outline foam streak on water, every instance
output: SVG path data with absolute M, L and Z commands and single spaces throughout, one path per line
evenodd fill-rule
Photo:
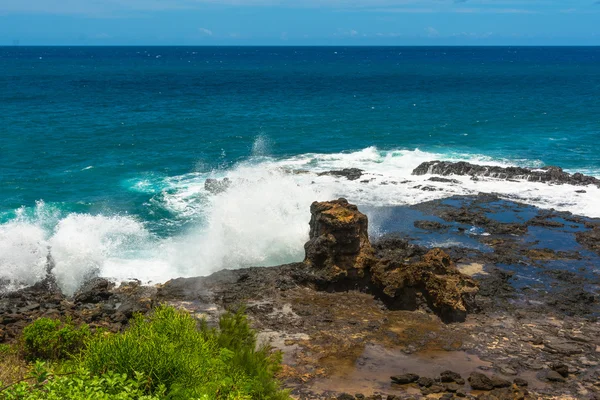
M 0 278 L 19 284 L 31 284 L 43 278 L 49 253 L 55 261 L 54 272 L 63 290 L 72 294 L 85 279 L 98 275 L 121 280 L 137 278 L 145 282 L 162 282 L 174 277 L 206 275 L 224 268 L 273 265 L 301 260 L 303 256 L 303 245 L 308 237 L 309 206 L 313 201 L 344 197 L 361 206 L 409 205 L 450 196 L 494 192 L 503 197 L 545 208 L 554 208 L 592 217 L 600 217 L 600 190 L 596 187 L 585 187 L 586 193 L 575 193 L 582 187 L 526 182 L 511 182 L 492 179 L 473 182 L 469 177 L 453 176 L 459 183 L 427 182 L 428 176 L 412 176 L 411 171 L 422 162 L 435 159 L 464 160 L 479 164 L 510 165 L 507 161 L 455 154 L 435 154 L 414 150 L 380 151 L 373 146 L 356 152 L 332 154 L 306 154 L 280 159 L 265 157 L 265 139 L 261 138 L 260 157 L 254 157 L 229 169 L 204 173 L 196 172 L 179 176 L 144 175 L 137 181 L 129 178 L 124 184 L 129 186 L 132 193 L 144 192 L 152 196 L 147 206 L 159 207 L 175 219 L 187 221 L 187 228 L 173 235 L 158 236 L 138 217 L 127 215 L 56 213 L 52 206 L 39 202 L 34 212 L 17 211 L 16 217 L 0 226 Z M 364 169 L 366 174 L 358 180 L 350 181 L 345 178 L 317 174 L 325 171 L 352 167 Z M 219 194 L 208 193 L 203 184 L 209 178 L 228 178 L 232 185 Z M 372 232 L 377 230 L 378 215 L 370 215 Z M 426 185 L 432 190 L 421 190 Z M 165 218 L 164 224 L 173 222 Z

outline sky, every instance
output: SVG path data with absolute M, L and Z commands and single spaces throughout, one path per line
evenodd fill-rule
M 600 0 L 0 0 L 0 45 L 322 45 L 600 45 Z

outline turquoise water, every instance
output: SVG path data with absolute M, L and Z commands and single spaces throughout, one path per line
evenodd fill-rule
M 463 182 L 457 186 L 439 184 L 436 192 L 421 192 L 409 172 L 421 162 L 437 158 L 533 167 L 552 165 L 600 176 L 600 47 L 509 48 L 505 47 L 356 47 L 352 48 L 236 47 L 0 47 L 0 268 L 9 279 L 32 281 L 41 273 L 48 251 L 53 255 L 66 286 L 74 286 L 88 273 L 159 280 L 173 276 L 205 273 L 225 267 L 269 264 L 299 259 L 307 232 L 309 202 L 342 194 L 362 206 L 385 206 L 414 203 L 450 195 L 491 191 L 541 207 L 551 207 L 599 217 L 598 190 L 576 195 L 574 188 L 508 182 Z M 318 171 L 355 166 L 367 170 L 374 183 L 369 185 L 314 175 Z M 204 191 L 205 179 L 228 177 L 234 182 L 229 190 L 217 196 Z M 309 170 L 309 174 L 288 174 L 289 169 Z

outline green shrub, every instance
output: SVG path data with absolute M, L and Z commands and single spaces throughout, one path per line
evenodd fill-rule
M 135 316 L 130 322 L 130 326 L 124 333 L 99 335 L 90 340 L 85 350 L 80 356 L 82 365 L 95 374 L 100 375 L 108 371 L 125 374 L 132 380 L 137 372 L 146 376 L 149 392 L 154 393 L 161 387 L 165 387 L 171 399 L 234 399 L 238 400 L 289 399 L 287 393 L 279 389 L 279 385 L 274 376 L 280 367 L 280 356 L 271 354 L 267 347 L 256 348 L 256 338 L 243 313 L 225 314 L 220 321 L 220 330 L 210 329 L 203 323 L 199 330 L 196 320 L 187 313 L 167 306 L 160 306 L 149 316 Z
M 85 342 L 92 336 L 89 328 L 86 324 L 77 327 L 69 320 L 63 322 L 47 318 L 40 318 L 24 328 L 23 333 L 23 350 L 26 359 L 31 360 L 41 359 L 42 360 L 64 360 L 78 353 L 83 347 Z
M 141 374 L 136 374 L 135 378 L 131 379 L 125 374 L 107 373 L 100 376 L 94 376 L 84 369 L 80 368 L 74 372 L 62 376 L 53 374 L 43 363 L 37 362 L 31 369 L 29 379 L 5 388 L 0 393 L 0 400 L 64 400 L 68 399 L 107 400 L 159 400 L 165 398 L 164 389 L 160 390 L 153 396 L 145 394 L 144 390 L 147 379 Z

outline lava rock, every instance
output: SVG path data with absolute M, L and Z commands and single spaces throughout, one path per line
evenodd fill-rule
M 373 249 L 368 238 L 368 220 L 366 215 L 362 214 L 355 205 L 350 204 L 347 200 L 341 198 L 337 200 L 326 202 L 314 202 L 310 209 L 311 213 L 309 241 L 305 245 L 305 265 L 327 283 L 346 278 L 362 278 L 366 272 L 375 262 Z
M 83 285 L 75 294 L 73 299 L 77 303 L 99 303 L 107 300 L 112 294 L 111 290 L 114 288 L 115 284 L 104 278 L 94 278 Z
M 229 188 L 231 184 L 231 182 L 228 178 L 224 178 L 221 180 L 209 178 L 210 179 L 206 179 L 204 187 L 205 187 L 205 190 L 213 194 L 218 194 L 223 192 Z
M 522 378 L 521 378 L 518 377 L 513 380 L 514 384 L 520 387 L 527 387 L 528 385 L 528 381 Z
M 339 170 L 335 170 L 323 172 L 318 174 L 318 176 L 329 175 L 339 177 L 344 177 L 351 181 L 359 179 L 362 175 L 364 171 L 360 169 L 356 168 L 347 168 L 345 169 Z
M 486 375 L 478 372 L 474 372 L 469 376 L 468 380 L 472 388 L 476 390 L 482 390 L 489 391 L 494 389 L 493 381 Z
M 492 385 L 496 388 L 502 388 L 509 387 L 511 386 L 511 382 L 497 376 L 493 376 L 490 378 Z
M 555 371 L 552 371 L 552 370 L 547 373 L 546 378 L 549 381 L 554 382 L 558 382 L 563 383 L 561 382 L 566 382 L 566 380 L 562 375 Z
M 551 370 L 555 371 L 561 375 L 562 377 L 567 378 L 569 374 L 569 370 L 568 366 L 562 363 L 555 363 L 550 366 Z
M 445 370 L 447 371 L 443 371 L 440 375 L 440 378 L 441 382 L 454 382 L 460 385 L 464 385 L 465 381 L 460 374 L 457 373 L 449 370 Z
M 408 384 L 416 382 L 419 380 L 419 376 L 415 374 L 409 373 L 408 374 L 404 374 L 400 375 L 392 376 L 391 379 L 394 383 L 399 384 Z
M 422 387 L 430 387 L 436 382 L 432 379 L 427 377 L 420 377 L 417 382 L 418 385 Z
M 532 169 L 516 167 L 484 166 L 462 162 L 434 161 L 421 163 L 411 174 L 416 175 L 432 174 L 445 176 L 450 175 L 457 175 L 470 176 L 474 178 L 483 177 L 489 177 L 506 180 L 522 180 L 560 184 L 583 185 L 595 185 L 600 187 L 600 180 L 594 177 L 576 173 L 572 175 L 565 172 L 559 167 L 550 166 L 539 169 Z

